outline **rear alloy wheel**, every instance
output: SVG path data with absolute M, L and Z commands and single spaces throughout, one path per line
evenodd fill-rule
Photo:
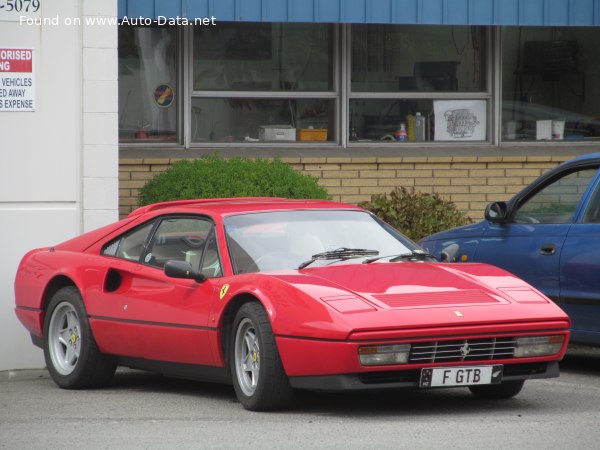
M 104 386 L 109 383 L 114 373 L 116 366 L 110 359 L 99 351 L 92 334 L 80 294 L 75 287 L 66 287 L 57 291 L 49 302 L 44 322 L 44 353 L 46 364 L 51 376 L 58 386 L 62 388 L 73 389 Z
M 469 388 L 473 395 L 479 398 L 490 399 L 506 399 L 514 397 L 522 390 L 525 380 L 513 380 L 511 381 L 507 381 L 494 385 L 490 385 L 470 386 Z
M 237 313 L 234 322 L 232 340 L 232 348 L 230 352 L 230 363 L 234 388 L 238 399 L 246 409 L 254 411 L 283 409 L 289 406 L 293 397 L 293 390 L 284 371 L 276 345 L 268 315 L 262 306 L 256 302 L 251 302 L 243 305 Z

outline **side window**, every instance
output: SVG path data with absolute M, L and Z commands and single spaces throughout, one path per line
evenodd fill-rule
M 161 268 L 170 260 L 186 261 L 190 263 L 195 270 L 199 270 L 203 261 L 207 257 L 213 232 L 213 222 L 200 218 L 180 217 L 164 218 L 160 223 L 149 245 L 148 250 L 143 259 L 144 263 Z M 215 246 L 215 259 L 211 262 L 219 264 L 218 254 Z
M 574 219 L 574 215 L 589 184 L 596 173 L 596 169 L 587 169 L 571 173 L 555 181 L 544 188 L 529 199 L 518 209 L 514 217 L 515 223 L 534 223 L 561 224 L 572 223 Z
M 201 265 L 201 273 L 207 277 L 218 277 L 222 276 L 222 270 L 219 255 L 216 236 L 214 230 L 210 234 L 207 242 Z
M 133 261 L 139 261 L 143 251 L 144 245 L 153 227 L 154 222 L 151 222 L 126 234 L 112 241 L 102 249 L 102 254 L 106 256 L 111 256 Z

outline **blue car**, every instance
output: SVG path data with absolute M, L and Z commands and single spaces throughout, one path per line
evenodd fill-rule
M 600 152 L 575 158 L 560 165 L 541 176 L 507 202 L 496 202 L 488 205 L 482 222 L 445 231 L 427 237 L 419 242 L 422 247 L 441 260 L 461 262 L 484 262 L 503 268 L 525 280 L 555 301 L 572 319 L 571 343 L 600 345 Z

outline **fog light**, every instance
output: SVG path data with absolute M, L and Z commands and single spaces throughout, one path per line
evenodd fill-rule
M 410 344 L 405 344 L 401 345 L 390 345 L 380 346 L 360 347 L 358 351 L 359 355 L 359 359 L 362 365 L 370 366 L 385 365 L 404 364 L 408 362 L 410 350 Z
M 559 352 L 565 340 L 565 335 L 554 335 L 550 336 L 520 337 L 516 339 L 516 346 L 514 356 L 518 358 L 523 357 L 529 357 L 553 355 Z

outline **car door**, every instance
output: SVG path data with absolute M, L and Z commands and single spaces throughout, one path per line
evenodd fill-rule
M 215 255 L 216 242 L 213 223 L 206 218 L 187 216 L 165 216 L 151 224 L 152 231 L 144 238 L 146 231 L 143 227 L 108 244 L 103 250 L 103 255 L 116 257 L 112 264 L 114 283 L 104 291 L 103 302 L 108 305 L 112 321 L 105 318 L 113 339 L 103 337 L 102 342 L 111 347 L 108 352 L 130 357 L 173 362 L 207 365 L 212 365 L 216 362 L 210 345 L 209 313 L 217 286 L 215 281 L 221 274 L 217 252 L 217 263 L 212 257 L 209 267 L 208 255 Z M 188 261 L 194 269 L 204 272 L 209 278 L 200 283 L 193 280 L 168 277 L 162 269 L 168 260 Z M 102 324 L 96 324 L 95 328 L 103 334 Z
M 560 258 L 560 282 L 561 286 L 559 303 L 572 320 L 572 341 L 581 343 L 600 344 L 600 174 L 596 175 L 577 222 L 571 226 L 568 232 Z
M 508 222 L 499 224 L 490 224 L 476 250 L 475 260 L 492 264 L 503 268 L 518 276 L 538 288 L 551 298 L 558 301 L 560 296 L 560 256 L 570 229 L 574 224 L 589 185 L 596 173 L 595 169 L 584 168 L 571 171 L 546 181 L 528 194 L 526 198 L 516 199 L 512 204 Z

